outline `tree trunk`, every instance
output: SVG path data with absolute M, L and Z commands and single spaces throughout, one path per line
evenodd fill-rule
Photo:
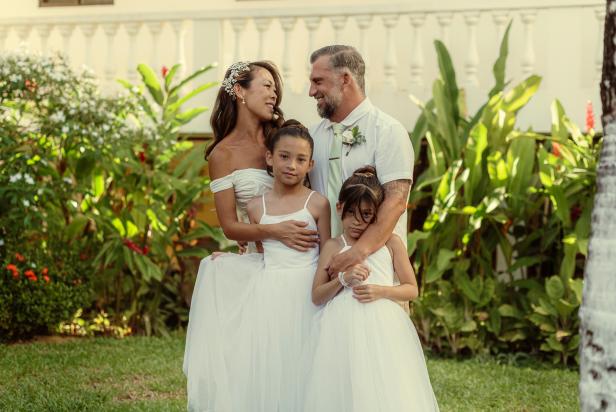
M 590 411 L 603 410 L 616 411 L 616 65 L 615 61 L 616 21 L 616 0 L 608 0 L 605 20 L 604 43 L 604 54 L 601 85 L 601 95 L 603 112 L 602 117 L 604 136 L 600 160 L 597 171 L 597 188 L 592 215 L 592 226 L 588 258 L 585 270 L 585 280 L 582 305 L 580 311 L 581 324 L 580 373 L 580 403 L 582 411 Z

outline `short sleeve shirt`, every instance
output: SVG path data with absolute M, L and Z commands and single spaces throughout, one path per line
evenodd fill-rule
M 384 184 L 396 180 L 405 179 L 412 180 L 414 161 L 414 152 L 408 133 L 402 124 L 373 105 L 367 97 L 340 123 L 348 130 L 356 126 L 365 138 L 365 142 L 351 146 L 343 145 L 341 158 L 342 178 L 344 182 L 356 169 L 368 165 L 375 166 L 380 182 Z M 332 122 L 324 118 L 320 123 L 310 129 L 315 144 L 313 157 L 316 164 L 310 174 L 310 179 L 313 189 L 327 197 L 328 168 L 330 144 L 333 137 Z M 407 241 L 407 212 L 405 211 L 397 223 L 394 231 L 406 245 Z

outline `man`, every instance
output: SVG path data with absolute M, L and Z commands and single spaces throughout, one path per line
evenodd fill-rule
M 352 248 L 334 257 L 329 266 L 330 276 L 362 262 L 371 254 L 383 246 L 394 231 L 407 244 L 407 202 L 411 184 L 414 160 L 413 149 L 407 132 L 402 124 L 374 106 L 365 95 L 365 63 L 356 49 L 349 46 L 335 45 L 321 48 L 312 53 L 310 60 L 312 67 L 310 77 L 311 84 L 309 95 L 317 100 L 317 110 L 323 120 L 310 130 L 315 143 L 314 155 L 315 167 L 309 175 L 313 188 L 328 197 L 332 211 L 332 238 L 341 234 L 340 221 L 336 214 L 335 206 L 342 182 L 358 168 L 368 164 L 375 166 L 379 179 L 385 188 L 385 198 L 377 214 L 378 223 L 370 226 Z

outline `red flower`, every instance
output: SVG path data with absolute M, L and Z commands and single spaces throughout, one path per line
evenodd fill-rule
M 552 152 L 556 157 L 560 157 L 561 153 L 560 152 L 560 145 L 556 142 L 552 142 Z
M 133 251 L 142 255 L 143 255 L 147 254 L 149 250 L 146 245 L 143 250 L 136 244 L 130 240 L 129 239 L 125 239 L 123 243 L 126 246 Z
M 582 209 L 578 206 L 576 205 L 572 207 L 570 211 L 570 218 L 572 222 L 576 222 L 579 218 L 582 212 Z
M 586 108 L 586 133 L 590 133 L 590 131 L 594 129 L 595 123 L 593 109 L 592 102 L 588 100 Z
M 25 257 L 19 253 L 15 253 L 15 257 L 19 262 L 23 262 L 25 261 Z
M 88 255 L 85 253 L 80 253 L 79 257 L 80 259 L 80 260 L 84 261 L 88 259 Z
M 32 270 L 28 270 L 24 272 L 24 275 L 31 281 L 36 281 L 37 279 L 36 275 L 35 274 Z
M 25 82 L 25 86 L 30 92 L 34 92 L 35 91 L 37 87 L 37 83 L 33 80 L 26 79 Z
M 14 279 L 17 279 L 19 276 L 19 272 L 18 268 L 14 265 L 12 264 L 8 264 L 5 268 L 11 272 Z
M 48 282 L 49 284 L 50 280 L 49 276 L 45 275 L 44 274 L 43 278 L 47 284 Z
M 42 270 L 41 274 L 44 276 L 48 275 L 48 268 L 46 267 Z
M 167 75 L 169 71 L 169 70 L 166 66 L 162 66 L 161 71 L 163 77 L 164 79 Z
M 146 159 L 145 153 L 142 151 L 138 153 L 138 156 L 141 163 L 145 163 Z

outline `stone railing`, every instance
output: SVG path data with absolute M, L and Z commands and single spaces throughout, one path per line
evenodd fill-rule
M 589 100 L 599 107 L 598 84 L 602 60 L 602 35 L 605 3 L 597 0 L 549 0 L 539 1 L 517 0 L 474 0 L 470 1 L 442 0 L 438 2 L 409 2 L 402 4 L 345 4 L 333 5 L 276 3 L 276 7 L 239 6 L 223 10 L 195 10 L 175 12 L 149 12 L 140 14 L 116 13 L 95 14 L 86 10 L 83 15 L 39 16 L 24 18 L 0 19 L 0 50 L 14 49 L 24 42 L 29 49 L 45 52 L 59 50 L 68 54 L 76 66 L 87 65 L 101 77 L 105 90 L 117 90 L 115 79 L 121 77 L 136 81 L 136 63 L 146 62 L 157 68 L 182 62 L 184 73 L 214 61 L 219 62 L 218 72 L 210 74 L 211 79 L 220 80 L 226 67 L 234 61 L 267 58 L 279 66 L 285 80 L 285 96 L 283 107 L 287 115 L 309 123 L 317 120 L 314 102 L 307 95 L 310 51 L 327 44 L 339 43 L 355 45 L 362 53 L 367 63 L 367 91 L 374 102 L 399 119 L 410 129 L 419 112 L 409 98 L 410 93 L 421 100 L 429 98 L 432 81 L 438 75 L 433 40 L 441 39 L 449 48 L 456 66 L 458 82 L 465 88 L 470 110 L 476 109 L 485 97 L 493 82 L 491 71 L 505 27 L 512 20 L 507 78 L 516 83 L 533 72 L 544 77 L 539 93 L 520 117 L 521 124 L 548 131 L 550 120 L 549 104 L 555 97 L 560 99 L 575 122 L 583 122 L 585 103 Z M 214 93 L 209 91 L 199 102 L 211 106 Z M 204 120 L 192 126 L 193 130 L 206 131 L 208 127 Z

